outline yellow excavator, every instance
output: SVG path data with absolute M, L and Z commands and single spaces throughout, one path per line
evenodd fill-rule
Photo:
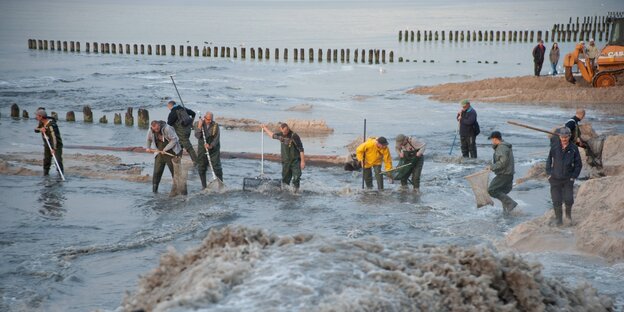
M 606 20 L 610 25 L 611 32 L 609 40 L 606 46 L 601 50 L 600 55 L 595 61 L 594 67 L 592 67 L 589 60 L 585 58 L 578 59 L 581 54 L 584 58 L 585 53 L 583 44 L 577 44 L 574 51 L 565 55 L 564 61 L 565 75 L 566 80 L 572 83 L 577 82 L 572 73 L 572 66 L 576 64 L 583 78 L 594 87 L 610 87 L 615 86 L 618 78 L 624 76 L 624 18 L 613 18 L 611 17 Z

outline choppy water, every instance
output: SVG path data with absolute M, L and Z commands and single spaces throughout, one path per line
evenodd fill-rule
M 168 76 L 174 73 L 185 103 L 196 110 L 212 110 L 219 116 L 252 118 L 268 122 L 291 118 L 324 119 L 336 132 L 327 138 L 303 138 L 307 154 L 345 154 L 343 146 L 361 133 L 363 117 L 368 119 L 368 134 L 393 137 L 400 132 L 421 137 L 428 143 L 421 198 L 398 192 L 396 184 L 380 195 L 358 193 L 360 177 L 337 168 L 307 168 L 303 176 L 302 194 L 242 192 L 242 179 L 259 174 L 258 161 L 223 160 L 228 191 L 220 194 L 199 194 L 199 180 L 191 173 L 190 196 L 184 200 L 152 195 L 147 184 L 74 178 L 63 184 L 39 177 L 0 177 L 0 310 L 84 311 L 97 308 L 116 309 L 125 291 L 135 290 L 138 275 L 154 267 L 169 244 L 181 251 L 196 245 L 212 227 L 235 224 L 269 229 L 279 234 L 318 233 L 328 237 L 357 238 L 375 236 L 387 241 L 462 245 L 491 244 L 518 223 L 544 213 L 550 206 L 545 182 L 531 182 L 516 188 L 510 195 L 520 203 L 516 216 L 503 218 L 500 207 L 475 210 L 472 194 L 462 177 L 483 167 L 492 154 L 484 135 L 479 137 L 479 161 L 460 164 L 446 157 L 454 134 L 456 105 L 433 102 L 422 96 L 406 95 L 405 90 L 414 86 L 492 77 L 531 74 L 531 44 L 450 43 L 397 43 L 396 30 L 405 28 L 466 29 L 489 27 L 496 29 L 549 29 L 554 22 L 566 22 L 568 17 L 617 10 L 620 3 L 610 0 L 599 6 L 585 2 L 481 2 L 477 5 L 450 1 L 433 4 L 413 2 L 251 2 L 150 2 L 4 1 L 0 13 L 0 114 L 0 152 L 41 152 L 41 139 L 32 132 L 36 122 L 5 118 L 13 101 L 32 113 L 40 105 L 64 115 L 67 110 L 80 111 L 86 103 L 92 106 L 96 118 L 125 110 L 128 106 L 149 108 L 151 117 L 161 119 L 167 115 L 162 98 L 176 95 Z M 211 41 L 220 45 L 260 45 L 271 48 L 296 47 L 382 47 L 409 58 L 436 59 L 436 63 L 369 65 L 260 62 L 204 58 L 94 55 L 26 50 L 26 40 L 33 37 L 66 40 L 176 43 Z M 564 122 L 573 112 L 547 107 L 475 103 L 483 133 L 498 129 L 514 147 L 518 177 L 546 155 L 547 140 L 541 134 L 507 126 L 504 121 L 512 119 L 546 128 Z M 543 262 L 547 274 L 575 284 L 587 279 L 603 293 L 614 295 L 622 307 L 623 270 L 594 258 L 554 254 L 532 254 L 527 257 Z M 138 146 L 144 144 L 144 130 L 122 126 L 59 123 L 66 145 Z M 260 151 L 258 134 L 223 129 L 222 151 Z M 624 132 L 624 119 L 589 110 L 587 120 L 600 132 Z M 140 163 L 151 173 L 151 156 L 115 153 L 128 163 Z M 288 107 L 304 103 L 313 104 L 312 112 L 285 111 Z M 268 174 L 279 175 L 278 164 L 264 164 Z M 267 140 L 266 151 L 278 152 L 279 145 Z M 499 60 L 499 65 L 476 64 L 477 60 Z M 167 190 L 171 180 L 165 179 L 161 188 Z M 454 63 L 459 58 L 469 60 L 466 64 Z

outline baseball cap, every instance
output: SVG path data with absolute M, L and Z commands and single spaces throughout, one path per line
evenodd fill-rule
M 493 138 L 502 139 L 502 137 L 501 132 L 497 131 L 493 131 L 488 137 L 487 140 L 488 138 L 488 140 Z

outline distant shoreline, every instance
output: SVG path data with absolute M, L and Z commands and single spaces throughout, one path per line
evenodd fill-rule
M 496 78 L 456 83 L 448 83 L 431 86 L 414 87 L 406 92 L 412 94 L 429 95 L 429 99 L 445 102 L 458 102 L 465 98 L 478 102 L 523 104 L 532 105 L 549 105 L 567 108 L 583 107 L 601 110 L 611 114 L 624 115 L 624 84 L 620 81 L 615 87 L 607 88 L 594 88 L 581 79 L 577 79 L 577 84 L 568 83 L 562 76 L 543 76 L 539 77 L 529 76 L 521 76 L 519 77 Z

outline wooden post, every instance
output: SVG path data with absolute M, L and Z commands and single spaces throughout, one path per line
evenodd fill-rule
M 318 50 L 318 62 L 320 63 L 322 62 L 323 52 L 323 51 L 320 47 Z
M 506 41 L 506 33 L 507 32 L 503 31 L 501 33 L 501 41 L 504 42 Z
M 403 57 L 399 57 L 398 60 L 399 63 L 402 63 L 403 61 Z
M 218 57 L 218 47 L 213 47 L 213 57 Z
M 489 37 L 488 35 L 488 31 L 484 31 L 484 41 L 488 41 Z
M 419 29 L 416 34 L 417 40 L 417 42 L 420 42 L 421 40 L 421 34 Z
M 385 65 L 386 61 L 386 52 L 387 51 L 383 50 L 381 52 L 381 59 L 382 63 L 384 63 Z
M 160 45 L 161 55 L 164 56 L 166 55 L 166 46 L 164 45 Z
M 313 48 L 309 48 L 309 62 L 313 62 L 314 60 L 314 50 Z
M 478 34 L 478 40 L 480 43 L 483 39 L 482 31 L 479 31 Z
M 250 48 L 250 57 L 251 59 L 255 59 L 255 50 L 252 46 L 252 48 Z
M 15 103 L 14 102 L 11 106 L 11 117 L 14 118 L 19 118 L 20 114 L 20 110 L 18 105 Z
M 453 31 L 449 31 L 449 41 L 451 41 L 452 43 L 453 39 Z
M 194 56 L 197 57 L 199 56 L 199 50 L 198 46 L 194 46 Z
M 75 122 L 75 115 L 74 111 L 68 111 L 66 114 L 66 121 L 69 122 Z
M 222 58 L 225 57 L 225 47 L 222 46 L 221 49 L 221 53 L 220 55 Z M 260 48 L 259 49 L 260 51 Z
M 409 33 L 407 29 L 404 31 L 405 42 L 406 41 L 408 40 L 408 33 Z
M 494 41 L 494 30 L 493 32 L 491 29 L 489 38 L 491 42 Z
M 438 31 L 435 31 L 435 38 L 434 36 L 435 41 L 438 41 L 439 37 Z
M 83 119 L 85 123 L 92 123 L 93 121 L 93 115 L 90 106 L 87 105 L 83 107 Z
M 263 58 L 263 49 L 261 48 L 257 48 L 258 56 L 258 60 L 262 60 Z
M 237 47 L 233 47 L 233 58 L 237 58 L 238 56 L 238 51 Z M 277 53 L 276 54 L 277 56 Z
M 533 29 L 530 33 L 530 42 L 534 42 L 534 32 Z
M 413 42 L 414 42 L 414 38 L 415 34 L 413 30 L 411 31 L 410 32 L 410 41 Z M 407 37 L 406 40 L 407 42 Z
M 537 32 L 537 41 L 540 42 L 538 41 L 542 40 L 542 31 L 540 30 L 538 31 Z
M 393 63 L 394 59 L 394 53 L 395 52 L 391 51 L 389 53 L 389 62 L 392 63 Z
M 366 61 L 366 53 L 365 49 L 361 49 L 361 63 L 365 63 Z
M 373 53 L 374 53 L 372 49 L 369 49 L 368 56 L 368 63 L 371 64 L 373 63 Z
M 85 49 L 87 53 L 90 53 L 90 44 L 89 42 L 86 42 L 85 46 L 86 45 Z M 54 47 L 52 44 L 52 49 L 53 51 Z
M 517 42 L 517 39 L 518 33 L 519 32 L 515 31 L 513 33 L 513 41 L 516 42 Z
M 57 51 L 61 51 L 62 47 L 61 46 L 61 41 L 59 40 L 58 39 L 56 43 L 57 47 Z
M 296 48 L 293 49 L 294 61 L 298 61 L 299 60 L 299 56 L 298 49 Z
M 470 42 L 471 40 L 471 32 L 469 31 L 467 31 L 467 37 L 466 35 L 467 42 Z
M 105 115 L 99 119 L 99 123 L 107 124 L 108 122 L 106 115 Z
M 246 49 L 245 47 L 241 47 L 241 59 L 245 60 L 244 59 L 246 58 Z
M 100 43 L 100 51 L 103 55 L 104 54 L 106 53 L 105 44 L 106 43 Z
M 350 50 L 348 47 L 346 50 L 346 61 L 349 62 L 350 62 Z
M 97 42 L 93 42 L 93 51 L 94 53 L 98 53 L 98 44 Z M 60 50 L 60 45 L 59 48 Z
M 144 44 L 140 44 L 140 54 L 143 55 L 145 54 L 145 48 Z
M 429 41 L 432 41 L 433 40 L 432 31 L 429 31 Z
M 530 31 L 526 30 L 524 32 L 524 41 L 527 42 L 529 37 L 529 32 Z
M 303 61 L 305 60 L 304 53 L 304 49 L 302 48 L 301 47 L 299 51 L 300 53 L 300 60 Z
M 231 49 L 232 48 L 228 47 L 226 49 L 226 57 L 229 58 L 231 57 Z M 268 51 L 267 54 L 268 56 Z
M 114 124 L 117 125 L 121 124 L 122 122 L 121 114 L 119 113 L 115 113 L 114 116 Z
M 173 56 L 177 55 L 176 54 L 176 50 L 175 45 L 171 45 L 170 48 L 170 54 Z
M 152 55 L 152 47 L 149 43 L 147 46 L 147 51 L 148 55 Z
M 338 60 L 338 51 L 337 49 L 333 49 L 333 62 L 337 62 Z
M 283 53 L 284 51 L 283 56 L 284 54 L 283 59 L 286 61 L 288 61 L 288 49 L 286 48 L 284 48 Z
M 401 42 L 403 38 L 403 32 L 401 31 L 399 31 L 399 42 Z
M 269 48 L 266 48 L 265 51 L 265 59 L 268 60 L 270 59 L 270 52 Z
M 341 49 L 340 52 L 340 58 L 342 63 L 344 63 L 345 59 L 345 53 L 344 49 Z
M 279 48 L 275 48 L 274 53 L 274 59 L 277 61 L 279 61 Z
M 187 53 L 187 57 L 191 57 L 192 55 L 192 48 L 191 46 L 187 46 L 187 50 L 186 48 Z
M 44 50 L 48 50 L 48 42 L 47 40 L 43 40 L 43 48 Z
M 548 42 L 549 35 L 548 30 L 546 30 L 544 36 L 544 41 L 547 42 Z
M 22 113 L 22 118 L 25 119 L 29 119 L 29 114 L 27 110 L 23 110 Z
M 128 106 L 127 111 L 125 114 L 125 125 L 128 126 L 133 126 L 134 124 L 133 112 L 133 108 Z
M 441 33 L 442 42 L 443 41 L 445 41 L 445 33 L 444 29 Z
M 117 53 L 116 46 L 117 45 L 113 44 L 111 45 L 112 51 L 112 53 L 115 54 Z M 151 55 L 151 52 L 150 53 Z
M 460 41 L 463 42 L 464 40 L 464 31 L 461 31 L 460 37 Z
M 68 51 L 68 45 L 67 41 L 63 41 L 63 51 L 66 52 Z
M 134 55 L 137 55 L 138 53 L 138 46 L 139 45 L 135 44 L 134 43 L 133 48 Z
M 147 109 L 139 108 L 138 111 L 138 120 L 137 124 L 139 128 L 147 129 L 149 125 L 150 122 L 149 117 L 149 113 Z
M 42 50 L 43 48 L 43 41 L 41 40 L 37 40 L 37 48 L 38 50 Z
M 577 32 L 573 32 L 573 41 L 576 42 L 577 40 Z
M 126 54 L 130 54 L 131 53 L 131 49 L 130 44 L 126 44 L 125 47 L 125 52 Z
M 500 40 L 500 31 L 496 31 L 496 41 L 499 42 Z
M 360 51 L 356 48 L 355 50 L 354 48 L 354 62 L 356 62 L 357 64 L 358 60 L 358 51 Z

